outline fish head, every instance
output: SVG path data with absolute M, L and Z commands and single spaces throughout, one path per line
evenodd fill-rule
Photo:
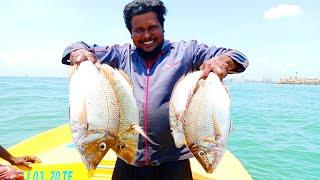
M 212 173 L 215 169 L 219 159 L 220 161 L 220 154 L 222 153 L 219 153 L 220 149 L 217 145 L 216 141 L 213 139 L 207 138 L 205 139 L 201 139 L 195 142 L 189 146 L 189 148 L 198 161 L 200 163 L 207 173 Z
M 129 134 L 123 134 L 119 136 L 116 143 L 112 146 L 112 149 L 116 152 L 117 156 L 126 162 L 126 163 L 131 164 L 134 162 L 136 155 L 138 147 L 137 139 L 135 136 L 137 135 Z
M 79 150 L 82 160 L 88 170 L 96 169 L 98 165 L 110 148 L 110 137 L 104 132 L 94 132 L 93 131 L 89 132 L 84 136 L 83 136 L 76 142 L 78 150 Z

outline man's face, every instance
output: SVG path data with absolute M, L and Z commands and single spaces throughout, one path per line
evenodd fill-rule
M 156 47 L 164 41 L 164 33 L 163 28 L 157 18 L 157 14 L 153 12 L 149 12 L 147 13 L 142 14 L 134 16 L 133 15 L 131 22 L 132 26 L 131 37 L 135 46 L 141 49 L 146 52 L 150 52 L 154 51 Z

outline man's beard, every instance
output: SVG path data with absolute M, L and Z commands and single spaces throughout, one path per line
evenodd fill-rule
M 158 56 L 161 51 L 163 44 L 163 42 L 161 43 L 152 51 L 151 52 L 147 52 L 140 48 L 137 48 L 137 52 L 139 55 L 140 56 L 144 59 L 154 59 Z

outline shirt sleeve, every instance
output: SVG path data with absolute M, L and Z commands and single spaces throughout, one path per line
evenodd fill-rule
M 107 46 L 99 46 L 95 44 L 93 45 L 89 45 L 83 42 L 76 42 L 67 46 L 63 52 L 62 61 L 63 64 L 70 65 L 70 54 L 74 51 L 78 50 L 79 49 L 85 49 L 95 54 L 99 62 L 108 64 L 113 67 L 118 68 L 120 64 L 121 60 L 125 59 L 125 57 L 130 48 L 130 44 L 126 44 L 122 46 L 115 44 L 117 45 Z
M 242 72 L 248 67 L 249 63 L 247 57 L 239 51 L 237 50 L 222 47 L 218 47 L 214 46 L 209 47 L 205 44 L 200 44 L 195 41 L 192 41 L 191 44 L 193 44 L 193 63 L 196 67 L 198 70 L 200 66 L 201 66 L 203 62 L 213 57 L 221 55 L 226 55 L 230 57 L 237 65 L 237 69 L 233 71 L 229 71 L 228 73 L 238 73 Z

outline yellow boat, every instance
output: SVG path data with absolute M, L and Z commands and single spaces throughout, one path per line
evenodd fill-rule
M 91 171 L 87 171 L 81 160 L 80 156 L 72 142 L 71 132 L 68 124 L 49 130 L 15 145 L 8 150 L 16 156 L 29 155 L 34 155 L 39 157 L 42 161 L 42 163 L 32 165 L 32 169 L 28 170 L 24 168 L 24 174 L 25 180 L 87 180 L 111 179 L 116 157 L 115 153 L 111 150 L 110 150 L 101 162 L 96 170 Z M 207 174 L 195 158 L 190 159 L 194 179 L 202 179 L 231 180 L 236 179 L 251 180 L 252 178 L 236 157 L 227 150 L 222 160 L 213 174 Z

